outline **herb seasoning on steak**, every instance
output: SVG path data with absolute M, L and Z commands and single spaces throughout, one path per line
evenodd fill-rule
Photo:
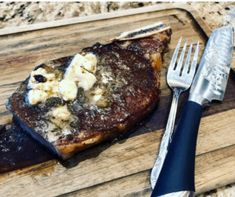
M 162 63 L 164 54 L 167 50 L 172 30 L 161 23 L 161 28 L 149 28 L 153 30 L 159 29 L 152 34 L 140 35 L 136 39 L 115 40 L 108 44 L 96 44 L 91 47 L 83 49 L 80 54 L 73 56 L 50 61 L 44 64 L 37 66 L 31 74 L 21 85 L 12 96 L 9 101 L 9 109 L 11 110 L 23 129 L 30 133 L 32 137 L 37 140 L 63 159 L 67 159 L 75 153 L 85 149 L 106 140 L 112 139 L 131 128 L 153 110 L 159 98 L 159 73 Z M 135 31 L 131 33 L 136 36 L 139 33 Z M 141 29 L 141 33 L 147 33 Z

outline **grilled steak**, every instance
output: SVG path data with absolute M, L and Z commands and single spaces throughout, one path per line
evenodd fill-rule
M 85 149 L 106 140 L 112 139 L 125 132 L 132 127 L 154 109 L 159 97 L 159 72 L 163 59 L 163 55 L 167 50 L 168 44 L 170 41 L 171 29 L 160 23 L 160 29 L 158 23 L 157 28 L 150 28 L 154 33 L 143 36 L 139 36 L 138 32 L 133 32 L 108 44 L 102 44 L 98 43 L 90 47 L 84 49 L 77 55 L 49 61 L 36 67 L 25 81 L 19 87 L 9 100 L 9 108 L 23 129 L 31 134 L 31 136 L 47 147 L 62 159 L 67 159 L 75 153 Z M 141 30 L 141 34 L 146 33 Z

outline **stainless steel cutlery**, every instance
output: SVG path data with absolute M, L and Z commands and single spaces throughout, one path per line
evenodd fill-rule
M 222 101 L 224 97 L 225 92 L 232 59 L 233 47 L 233 28 L 229 26 L 225 26 L 215 30 L 211 35 L 208 41 L 190 90 L 189 98 L 185 106 L 175 132 L 174 133 L 171 141 L 167 149 L 168 149 L 163 165 L 151 196 L 153 197 L 162 196 L 173 197 L 193 196 L 195 191 L 194 178 L 195 157 L 197 136 L 201 117 L 203 109 L 203 104 L 216 100 Z
M 179 98 L 182 92 L 188 90 L 191 85 L 193 78 L 195 74 L 198 56 L 199 50 L 199 42 L 196 43 L 195 49 L 194 56 L 192 52 L 194 44 L 190 44 L 187 50 L 187 41 L 184 45 L 182 51 L 180 55 L 179 54 L 182 38 L 180 38 L 176 47 L 173 54 L 170 64 L 168 68 L 167 77 L 167 82 L 169 86 L 173 92 L 173 97 L 170 112 L 168 117 L 168 121 L 166 127 L 161 143 L 160 148 L 157 159 L 155 163 L 151 172 L 151 185 L 153 189 L 157 180 L 165 159 L 168 150 L 168 146 L 170 142 L 173 133 L 175 122 L 175 120 Z M 186 58 L 184 58 L 186 51 L 188 51 Z M 178 61 L 176 60 L 178 56 Z

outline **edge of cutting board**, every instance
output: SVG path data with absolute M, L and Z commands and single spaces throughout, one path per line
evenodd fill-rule
M 0 36 L 4 36 L 7 35 L 20 33 L 37 30 L 50 28 L 63 26 L 76 24 L 93 21 L 103 20 L 112 18 L 116 18 L 126 16 L 144 13 L 149 12 L 153 12 L 165 10 L 176 9 L 183 10 L 185 11 L 192 16 L 192 17 L 198 24 L 206 35 L 208 37 L 212 30 L 209 27 L 202 19 L 199 15 L 196 10 L 194 10 L 192 6 L 186 4 L 180 3 L 171 3 L 173 4 L 163 5 L 156 5 L 143 7 L 139 8 L 135 8 L 107 13 L 96 14 L 88 16 L 76 17 L 75 17 L 68 19 L 64 19 L 53 21 L 37 23 L 36 24 L 20 26 L 16 27 L 10 27 L 4 28 L 0 30 Z
M 208 37 L 211 32 L 211 30 L 207 24 L 203 21 L 199 15 L 191 6 L 184 4 L 171 4 L 167 5 L 158 5 L 120 11 L 110 13 L 100 14 L 84 17 L 79 17 L 51 22 L 45 22 L 32 25 L 23 26 L 19 27 L 11 27 L 0 30 L 0 36 L 4 36 L 21 33 L 40 30 L 41 29 L 45 29 L 76 24 L 92 21 L 104 20 L 107 19 L 144 13 L 149 12 L 153 12 L 165 10 L 177 9 L 182 10 L 188 13 L 194 20 L 200 28 L 205 34 Z M 214 182 L 210 183 L 210 184 L 207 188 L 204 183 L 199 178 L 198 183 L 200 191 L 198 192 L 206 191 L 214 188 Z M 218 161 L 221 161 L 221 165 L 225 165 L 227 161 L 223 155 L 227 149 L 233 150 L 235 146 L 231 146 L 222 150 L 218 157 Z M 207 177 L 207 182 L 215 178 L 210 173 L 208 177 L 209 169 L 209 165 L 203 168 L 203 170 L 198 166 L 199 171 L 203 171 L 204 172 L 203 176 Z M 204 160 L 213 162 L 214 156 L 213 151 L 209 156 L 205 155 L 201 155 L 198 160 L 200 160 L 199 165 L 202 165 L 202 161 Z M 218 186 L 230 183 L 234 181 L 234 176 L 233 178 L 230 170 L 233 168 L 228 168 L 227 174 L 231 174 L 225 181 Z M 74 196 L 81 195 L 85 195 L 86 191 L 84 190 L 90 188 L 88 187 L 76 192 L 77 195 L 74 194 Z M 233 155 L 231 150 L 230 152 L 231 154 L 229 166 L 234 164 L 233 158 L 234 152 Z M 51 161 L 46 164 L 50 167 L 55 165 L 55 161 Z M 144 178 L 148 175 L 149 169 L 142 172 L 138 172 L 138 174 L 145 173 Z M 31 177 L 36 183 L 38 178 L 36 173 Z M 119 185 L 118 180 L 112 180 L 113 185 Z M 96 186 L 100 185 L 94 185 L 94 188 L 89 187 L 97 193 Z M 128 179 L 128 177 L 121 177 L 119 180 Z M 106 186 L 101 186 L 101 191 L 103 187 L 105 192 Z M 139 177 L 141 178 L 137 180 L 144 181 L 143 177 Z M 146 184 L 142 186 L 149 191 L 149 188 L 146 188 Z M 21 178 L 23 179 L 25 175 L 21 174 Z M 32 166 L 31 169 L 36 168 L 36 166 Z M 214 152 L 216 153 L 220 150 L 215 150 Z M 133 174 L 132 177 L 137 175 L 137 174 Z M 221 169 L 217 168 L 217 172 Z M 92 190 L 86 190 L 89 192 Z M 133 179 L 134 181 L 138 179 Z M 11 175 L 14 176 L 14 173 Z

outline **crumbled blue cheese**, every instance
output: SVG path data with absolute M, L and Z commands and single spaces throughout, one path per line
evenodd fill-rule
M 64 106 L 53 107 L 46 115 L 47 119 L 49 120 L 46 125 L 45 132 L 46 137 L 49 142 L 54 142 L 60 138 L 62 136 L 66 136 L 70 134 L 71 134 L 73 129 L 71 128 L 70 123 L 76 120 L 76 116 L 75 118 L 68 109 L 67 105 L 62 105 Z
M 97 101 L 98 101 L 103 97 L 104 91 L 100 88 L 96 88 L 94 91 L 90 92 L 87 93 L 86 96 L 89 100 L 89 104 L 96 105 Z
M 77 82 L 78 87 L 80 87 L 84 89 L 84 91 L 87 91 L 92 88 L 95 83 L 97 80 L 95 76 L 97 60 L 95 56 L 95 55 L 91 54 L 91 53 L 84 56 L 80 55 L 81 54 L 76 54 L 71 63 L 67 69 L 64 76 L 64 79 Z
M 48 97 L 47 93 L 41 90 L 40 90 L 34 89 L 36 90 L 30 90 L 28 93 L 28 99 L 29 103 L 33 105 L 43 101 L 43 102 L 46 101 L 46 100 Z
M 97 62 L 96 55 L 89 53 L 83 56 L 79 54 L 75 55 L 71 63 L 68 67 L 64 75 L 63 80 L 59 81 L 61 79 L 56 78 L 55 73 L 49 73 L 43 68 L 39 68 L 36 70 L 32 71 L 28 84 L 28 88 L 31 90 L 28 93 L 28 99 L 29 103 L 33 105 L 38 103 L 43 102 L 50 97 L 62 97 L 66 101 L 75 99 L 77 95 L 78 88 L 80 87 L 84 89 L 84 91 L 89 91 L 93 86 L 97 80 L 95 75 Z M 35 75 L 41 75 L 46 78 L 46 82 L 39 82 L 35 80 Z M 33 91 L 35 90 L 41 90 L 39 91 Z
M 68 109 L 66 105 L 62 105 L 64 106 L 55 107 L 50 110 L 47 114 L 48 118 L 49 118 L 50 122 L 54 124 L 56 128 L 60 128 L 61 130 L 61 134 L 59 135 L 66 135 L 71 134 L 71 131 L 70 124 L 74 119 L 73 115 L 71 113 Z M 53 133 L 51 133 L 49 137 L 53 138 Z
M 50 122 L 47 122 L 46 127 L 45 125 L 45 129 L 42 130 L 46 131 L 46 134 L 45 132 L 47 140 L 52 143 L 53 142 L 54 142 L 59 139 L 60 136 L 55 132 L 56 127 L 57 129 L 56 125 Z
M 59 96 L 59 82 L 56 78 L 54 73 L 49 73 L 43 68 L 38 68 L 38 69 L 31 72 L 29 80 L 27 87 L 30 89 L 28 93 L 28 100 L 31 105 L 37 104 L 38 103 L 43 102 L 50 97 L 54 97 Z M 35 75 L 40 75 L 46 78 L 46 82 L 44 82 L 42 83 L 35 80 Z
M 62 106 L 60 106 L 52 109 L 51 112 L 50 111 L 52 117 L 57 120 L 61 122 L 65 122 L 69 120 L 71 116 L 71 114 L 66 105 Z
M 31 72 L 29 81 L 28 86 L 28 88 L 33 89 L 38 89 L 47 91 L 51 89 L 53 89 L 53 88 L 57 82 L 56 78 L 54 73 L 47 73 L 47 71 L 43 68 L 38 68 L 38 69 Z M 47 80 L 46 82 L 42 83 L 37 82 L 35 78 L 33 77 L 36 75 L 40 75 L 46 78 Z
M 78 90 L 77 86 L 75 82 L 71 80 L 63 79 L 64 80 L 60 81 L 59 86 L 59 91 L 62 96 L 62 98 L 66 101 L 70 100 L 74 100 L 76 98 Z
M 54 142 L 59 139 L 59 137 L 55 132 L 51 131 L 48 130 L 47 134 L 45 135 L 47 135 L 47 139 L 50 143 Z

